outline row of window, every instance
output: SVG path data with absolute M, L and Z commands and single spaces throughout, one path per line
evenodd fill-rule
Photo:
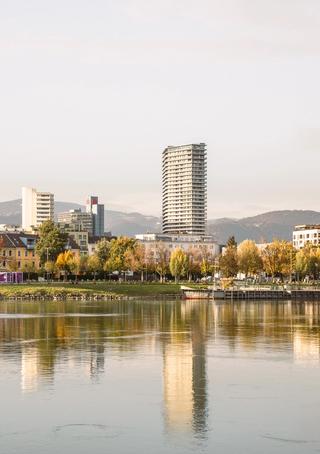
M 7 263 L 4 259 L 4 261 L 2 261 L 2 267 L 5 268 L 6 268 L 7 264 Z M 17 265 L 18 269 L 21 269 L 21 262 L 19 261 L 18 260 Z M 35 267 L 35 262 L 32 262 L 32 266 Z M 8 265 L 11 263 L 12 262 L 8 262 Z
M 12 257 L 13 255 L 13 251 L 11 250 L 5 251 L 7 250 L 3 250 L 1 254 L 3 258 L 4 257 L 7 257 L 5 256 Z M 23 256 L 21 254 L 21 250 L 18 250 L 17 252 L 17 256 L 19 257 Z M 35 257 L 35 253 L 34 251 L 30 251 L 30 256 Z M 24 252 L 24 256 L 27 257 L 28 257 L 28 250 L 25 250 Z

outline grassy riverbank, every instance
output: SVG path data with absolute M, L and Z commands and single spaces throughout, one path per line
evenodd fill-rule
M 123 283 L 103 282 L 91 283 L 82 282 L 77 284 L 63 283 L 39 283 L 12 285 L 6 284 L 0 286 L 0 298 L 20 298 L 33 299 L 37 298 L 46 299 L 75 299 L 79 298 L 84 299 L 119 299 L 127 297 L 160 297 L 180 295 L 180 286 L 176 284 L 144 283 Z

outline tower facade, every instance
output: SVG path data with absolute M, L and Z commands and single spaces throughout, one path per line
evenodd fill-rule
M 203 142 L 199 144 L 193 144 L 177 146 L 169 146 L 163 151 L 162 164 L 162 200 L 163 234 L 189 234 L 202 236 L 206 234 L 207 210 L 207 165 L 206 146 Z
M 87 213 L 91 213 L 92 214 L 93 222 L 93 235 L 98 236 L 103 236 L 104 232 L 104 205 L 98 203 L 98 197 L 96 196 L 89 196 L 87 200 L 86 207 L 86 209 Z
M 31 230 L 35 227 L 39 227 L 44 221 L 49 220 L 54 220 L 54 194 L 47 192 L 38 192 L 36 189 L 28 187 L 22 187 L 22 228 L 27 231 Z

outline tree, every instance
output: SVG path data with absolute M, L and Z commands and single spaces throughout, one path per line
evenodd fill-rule
M 222 273 L 225 278 L 231 278 L 236 276 L 238 272 L 238 265 L 237 244 L 233 236 L 228 239 L 227 245 L 224 252 L 220 257 L 219 262 L 219 266 Z
M 131 238 L 125 237 L 119 237 L 119 238 L 111 240 L 110 245 L 110 253 L 109 257 L 105 263 L 104 270 L 109 272 L 118 271 L 118 272 L 125 271 L 126 267 L 126 252 L 135 248 L 136 240 Z
M 176 283 L 179 282 L 180 278 L 186 275 L 187 273 L 187 256 L 184 251 L 180 248 L 176 248 L 171 254 L 170 259 L 170 271 L 175 280 Z
M 295 268 L 299 276 L 305 277 L 306 276 L 311 276 L 314 280 L 319 278 L 320 264 L 320 248 L 309 243 L 307 243 L 304 248 L 297 252 L 296 257 L 296 264 Z
M 146 251 L 144 245 L 140 243 L 136 243 L 132 249 L 131 247 L 127 249 L 124 255 L 125 259 L 124 263 L 126 268 L 134 272 L 141 272 L 141 283 L 144 279 L 144 272 L 147 268 Z
M 59 254 L 56 261 L 56 265 L 59 270 L 63 271 L 64 275 L 64 280 L 68 279 L 67 278 L 67 276 L 71 271 L 73 266 L 74 260 L 74 254 L 69 250 L 68 250 Z
M 100 262 L 99 257 L 96 255 L 90 255 L 87 261 L 87 270 L 93 274 L 94 281 L 96 280 L 96 276 L 98 272 L 99 272 L 103 269 Z
M 262 255 L 263 265 L 265 272 L 273 278 L 276 276 L 283 278 L 283 276 L 292 274 L 295 264 L 295 258 L 296 252 L 291 243 L 283 240 L 274 240 L 272 243 L 268 244 L 266 248 L 262 251 Z
M 9 271 L 13 272 L 17 272 L 18 270 L 18 263 L 16 259 L 13 259 L 8 262 L 8 267 Z
M 96 245 L 95 251 L 95 255 L 99 258 L 101 265 L 103 266 L 110 256 L 110 252 L 111 244 L 110 240 L 106 239 L 107 238 L 102 238 Z
M 47 274 L 47 280 L 49 275 L 50 276 L 52 280 L 52 276 L 53 277 L 55 273 L 57 268 L 55 262 L 53 261 L 46 261 L 44 265 L 44 268 Z
M 76 280 L 77 283 L 78 281 L 78 279 L 81 275 L 86 273 L 88 266 L 88 257 L 83 255 L 79 255 L 81 256 L 74 257 L 73 261 L 71 265 L 71 271 L 75 274 Z
M 210 252 L 207 246 L 202 246 L 200 249 L 200 260 L 201 260 L 200 264 L 200 268 L 201 274 L 205 277 L 206 277 L 213 274 L 214 272 L 214 263 L 215 259 L 214 255 Z
M 154 265 L 156 273 L 159 275 L 160 281 L 162 284 L 164 276 L 168 273 L 169 269 L 169 254 L 168 250 L 163 242 L 159 241 L 160 242 L 157 242 L 155 246 L 154 257 Z
M 262 259 L 258 249 L 254 241 L 250 240 L 245 240 L 239 245 L 237 250 L 238 258 L 239 271 L 243 273 L 246 277 L 249 275 L 255 275 L 263 269 Z
M 236 247 L 237 249 L 237 243 L 234 236 L 231 236 L 227 241 L 226 247 Z
M 30 277 L 31 273 L 35 273 L 36 271 L 35 265 L 31 262 L 27 261 L 29 262 L 25 262 L 23 266 L 23 272 L 27 274 L 27 279 L 30 280 Z
M 67 235 L 60 232 L 59 228 L 55 225 L 53 221 L 47 219 L 39 228 L 39 238 L 36 245 L 36 252 L 40 259 L 40 263 L 43 264 L 47 261 L 56 261 L 58 255 L 64 251 L 65 246 L 67 238 Z

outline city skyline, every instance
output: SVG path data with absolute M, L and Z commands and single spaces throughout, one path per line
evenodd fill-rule
M 313 0 L 259 2 L 259 6 L 247 0 L 207 1 L 148 2 L 144 0 L 115 2 L 97 0 L 94 5 L 72 0 L 68 3 L 34 0 L 29 6 L 20 0 L 13 2 L 5 1 L 0 20 L 0 54 L 3 65 L 0 93 L 2 101 L 0 147 L 3 167 L 16 170 L 2 175 L 0 202 L 19 198 L 20 186 L 34 186 L 55 193 L 57 200 L 83 203 L 86 193 L 98 193 L 108 208 L 161 215 L 161 152 L 167 145 L 206 142 L 208 151 L 208 218 L 241 217 L 279 209 L 320 209 L 317 194 L 317 169 L 320 162 L 320 126 L 318 81 L 320 73 L 320 3 Z

